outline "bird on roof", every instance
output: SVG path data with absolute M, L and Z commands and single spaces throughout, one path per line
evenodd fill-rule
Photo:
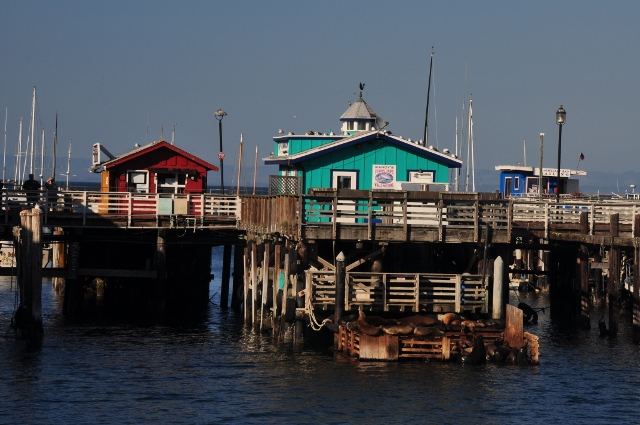
M 278 132 L 278 134 L 282 134 L 285 132 L 281 129 L 279 129 Z

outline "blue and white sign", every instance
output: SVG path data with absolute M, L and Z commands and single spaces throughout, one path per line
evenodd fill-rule
M 394 189 L 395 184 L 396 180 L 396 165 L 373 165 L 373 174 L 372 189 Z

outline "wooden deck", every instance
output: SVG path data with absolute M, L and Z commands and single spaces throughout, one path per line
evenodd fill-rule
M 46 191 L 36 193 L 36 203 L 45 211 L 43 226 L 111 228 L 171 228 L 191 230 L 213 229 L 236 229 L 247 233 L 249 238 L 278 236 L 296 240 L 363 240 L 393 242 L 441 242 L 450 243 L 471 242 L 510 243 L 517 237 L 633 247 L 640 234 L 640 200 L 594 201 L 566 198 L 557 203 L 554 198 L 541 201 L 526 199 L 495 199 L 495 194 L 409 192 L 395 191 L 322 191 L 312 195 L 242 196 L 221 196 L 209 194 L 140 194 L 121 192 L 61 191 L 48 199 Z M 0 202 L 0 224 L 11 226 L 17 225 L 19 212 L 29 206 L 24 192 L 4 190 Z
M 489 243 L 510 243 L 517 237 L 609 245 L 634 246 L 634 239 L 640 236 L 640 202 L 627 200 L 593 201 L 563 198 L 558 204 L 554 198 L 541 201 L 526 199 L 487 199 L 479 194 L 464 194 L 387 191 L 349 191 L 345 194 L 334 192 L 314 195 L 242 197 L 242 214 L 237 227 L 247 232 L 251 237 L 277 234 L 297 240 L 363 240 L 393 242 L 439 242 L 452 243 L 484 241 L 488 237 Z M 612 226 L 617 228 L 612 234 Z

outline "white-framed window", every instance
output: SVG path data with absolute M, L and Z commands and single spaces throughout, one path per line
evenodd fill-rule
M 332 188 L 337 189 L 357 189 L 357 171 L 333 171 L 332 176 Z
M 278 156 L 284 156 L 288 155 L 288 151 L 289 143 L 288 141 L 282 141 L 278 142 Z
M 519 191 L 519 177 L 514 177 L 514 191 Z
M 136 193 L 149 193 L 149 186 L 148 171 L 144 170 L 133 170 L 127 172 L 127 188 L 129 192 Z
M 183 172 L 156 172 L 156 193 L 184 193 L 184 189 L 186 184 L 187 174 Z

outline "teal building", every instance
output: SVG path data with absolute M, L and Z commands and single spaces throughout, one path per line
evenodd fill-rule
M 311 131 L 301 135 L 291 133 L 284 135 L 282 131 L 274 139 L 274 150 L 270 156 L 264 159 L 265 164 L 278 164 L 278 174 L 269 177 L 269 190 L 270 194 L 293 193 L 308 193 L 313 189 L 347 189 L 370 190 L 375 189 L 410 190 L 449 190 L 452 171 L 460 168 L 463 162 L 445 148 L 442 152 L 432 146 L 424 146 L 422 140 L 417 142 L 394 135 L 386 129 L 388 123 L 380 118 L 364 100 L 360 91 L 360 96 L 340 118 L 342 124 L 340 134 L 323 134 Z

